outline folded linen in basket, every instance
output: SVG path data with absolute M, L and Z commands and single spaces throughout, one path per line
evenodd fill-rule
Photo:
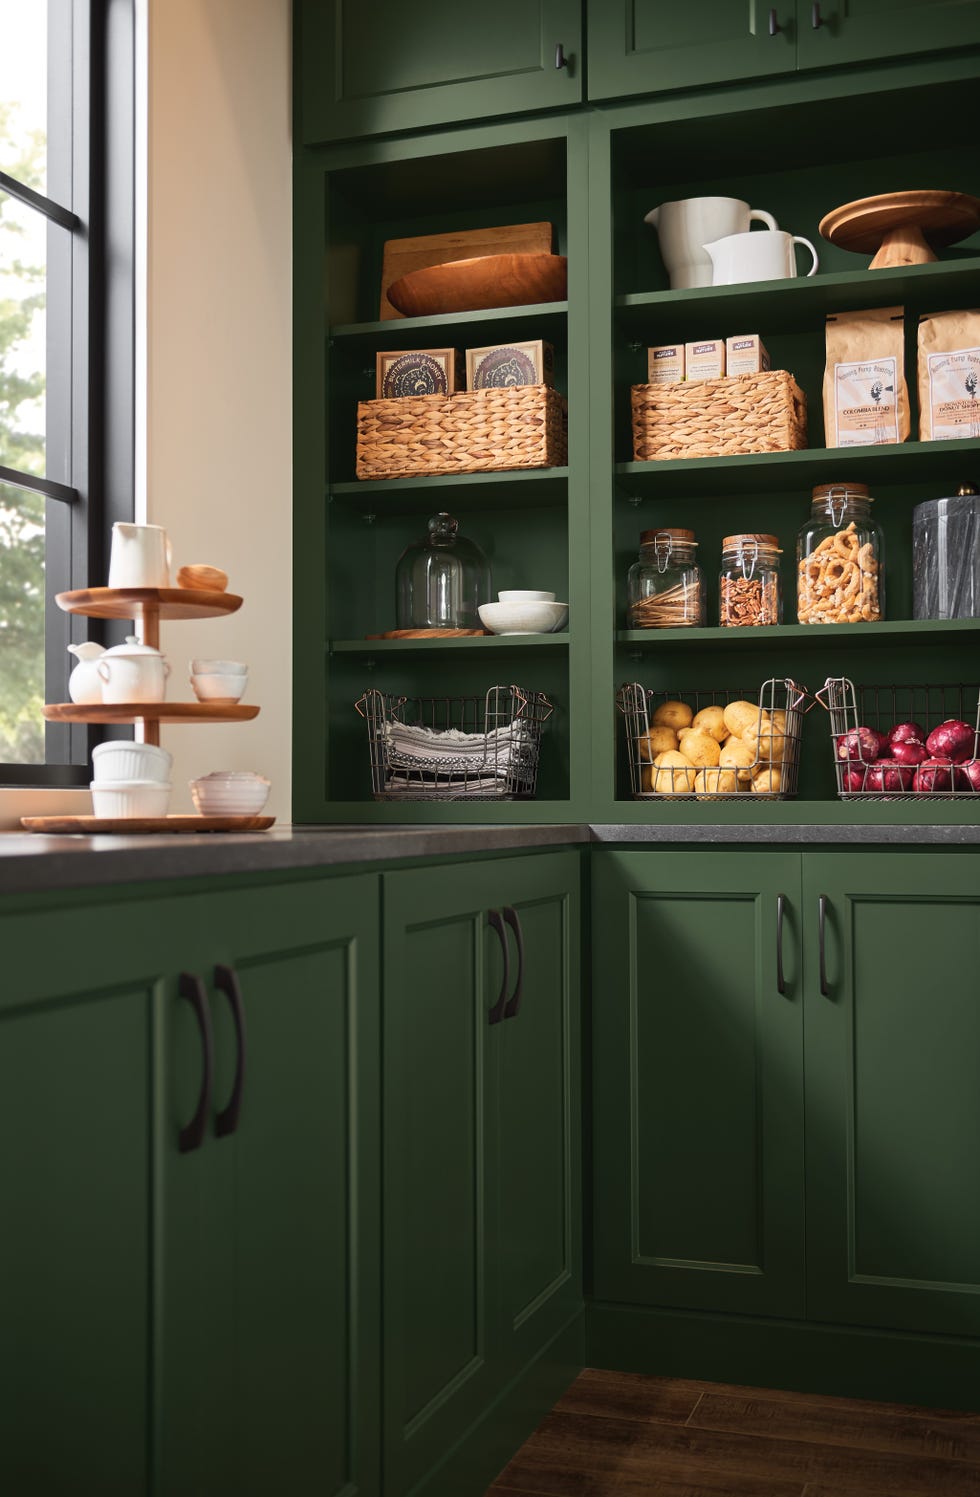
M 464 780 L 448 781 L 429 780 L 413 775 L 396 773 L 388 776 L 384 787 L 385 791 L 414 795 L 428 799 L 438 799 L 455 800 L 473 796 L 482 797 L 500 793 L 502 776 L 498 775 L 480 776 Z
M 383 726 L 388 768 L 423 769 L 433 773 L 475 773 L 486 770 L 500 776 L 525 760 L 531 748 L 530 735 L 525 724 L 519 721 L 485 733 L 479 732 L 470 733 L 455 729 L 441 730 L 389 722 Z

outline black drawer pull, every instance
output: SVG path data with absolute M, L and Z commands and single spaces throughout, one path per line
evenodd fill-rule
M 203 1071 L 198 1103 L 193 1117 L 179 1132 L 179 1152 L 184 1153 L 197 1149 L 204 1142 L 208 1115 L 210 1111 L 213 1083 L 213 1037 L 207 1000 L 203 984 L 197 975 L 184 972 L 180 974 L 178 992 L 179 996 L 190 1001 L 196 1015 L 200 1034 L 203 1063 Z
M 812 5 L 811 14 L 811 25 L 814 30 L 819 29 L 825 24 L 821 14 L 821 5 L 815 1 Z
M 518 954 L 518 972 L 513 994 L 504 1011 L 504 1017 L 508 1019 L 516 1017 L 519 1011 L 523 990 L 524 964 L 524 945 L 522 929 L 519 917 L 515 909 L 511 907 L 505 907 L 503 913 L 504 922 L 513 930 Z
M 235 1024 L 237 1057 L 235 1078 L 230 1099 L 226 1107 L 215 1117 L 215 1134 L 220 1137 L 234 1133 L 238 1125 L 244 1088 L 247 1057 L 247 1040 L 244 1007 L 237 975 L 232 967 L 217 965 L 214 971 L 214 988 L 229 999 Z
M 777 35 L 782 29 L 777 17 L 777 9 L 774 7 L 769 10 L 768 27 L 770 37 Z
M 825 935 L 827 904 L 827 897 L 821 894 L 818 905 L 819 962 L 820 994 L 825 997 L 830 997 L 826 967 L 826 950 Z
M 776 936 L 777 992 L 782 996 L 786 996 L 786 988 L 783 961 L 783 925 L 786 900 L 785 895 L 781 893 L 777 897 Z
M 556 45 L 555 54 L 555 66 L 556 70 L 569 67 L 570 59 L 564 53 L 563 46 L 560 42 Z
M 509 980 L 509 951 L 503 918 L 498 910 L 493 909 L 488 912 L 488 923 L 497 934 L 501 945 L 503 960 L 503 979 L 498 1000 L 488 1012 L 488 1024 L 492 1026 L 500 1022 L 504 1016 Z

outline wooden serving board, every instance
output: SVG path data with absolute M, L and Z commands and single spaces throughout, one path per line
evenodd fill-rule
M 272 827 L 276 817 L 257 815 L 208 816 L 175 814 L 157 818 L 102 818 L 91 815 L 21 817 L 21 825 L 29 831 L 52 834 L 130 834 L 261 831 Z
M 122 620 L 138 620 L 151 616 L 164 620 L 208 618 L 237 611 L 242 605 L 242 597 L 231 593 L 197 588 L 119 588 L 97 587 L 56 594 L 56 602 L 63 611 L 83 616 Z
M 216 702 L 169 702 L 163 701 L 114 704 L 83 704 L 69 703 L 47 704 L 41 709 L 47 721 L 86 723 L 131 723 L 140 718 L 147 721 L 212 723 L 250 721 L 261 711 L 258 705 L 236 703 L 227 705 Z
M 550 223 L 540 222 L 389 240 L 384 246 L 379 315 L 381 320 L 401 320 L 403 315 L 389 302 L 386 294 L 389 286 L 410 272 L 453 261 L 500 254 L 551 254 L 555 230 Z
M 370 634 L 364 637 L 369 640 L 404 640 L 438 638 L 485 637 L 489 631 L 482 629 L 435 629 L 410 629 L 392 630 L 377 634 Z

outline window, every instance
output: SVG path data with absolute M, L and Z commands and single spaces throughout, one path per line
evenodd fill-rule
M 99 637 L 97 621 L 63 614 L 55 602 L 56 593 L 104 582 L 107 531 L 113 519 L 131 517 L 133 480 L 133 0 L 0 0 L 0 782 L 8 784 L 88 784 L 91 728 L 44 722 L 42 703 L 68 701 L 69 643 Z

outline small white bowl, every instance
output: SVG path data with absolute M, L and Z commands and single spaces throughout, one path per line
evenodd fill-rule
M 246 663 L 227 660 L 214 660 L 196 659 L 189 662 L 189 670 L 192 675 L 204 675 L 213 674 L 246 676 L 249 669 Z
M 225 771 L 211 774 L 189 782 L 194 803 L 200 815 L 256 815 L 262 811 L 270 793 L 271 781 L 253 772 Z
M 498 600 L 502 603 L 529 603 L 533 602 L 548 603 L 554 603 L 556 596 L 554 592 L 530 590 L 506 590 L 498 592 Z
M 495 634 L 504 635 L 544 634 L 556 632 L 563 628 L 568 619 L 568 604 L 552 602 L 501 602 L 494 604 L 480 605 L 479 612 L 481 623 Z
M 102 743 L 95 747 L 92 754 L 94 781 L 98 783 L 135 781 L 164 783 L 168 780 L 172 764 L 172 755 L 161 747 L 150 744 L 124 741 Z
M 166 816 L 173 785 L 156 781 L 124 780 L 115 781 L 95 780 L 90 784 L 94 816 L 104 818 L 159 818 Z
M 247 684 L 247 675 L 233 674 L 206 673 L 191 675 L 190 682 L 199 702 L 209 702 L 221 705 L 237 703 L 244 694 Z

